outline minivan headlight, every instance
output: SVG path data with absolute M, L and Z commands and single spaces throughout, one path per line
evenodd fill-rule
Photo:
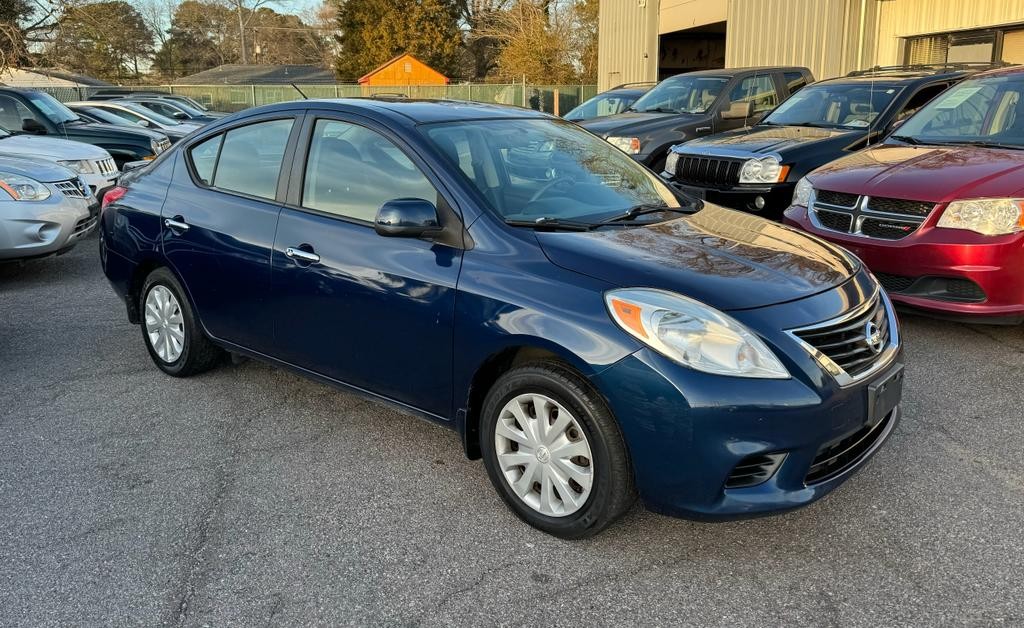
M 797 183 L 794 189 L 792 205 L 798 205 L 808 207 L 814 192 L 813 184 L 806 177 L 802 177 Z
M 94 172 L 92 163 L 88 160 L 62 160 L 55 163 L 70 169 L 79 174 L 89 174 Z
M 622 329 L 649 347 L 684 366 L 708 373 L 738 377 L 782 379 L 789 378 L 790 374 L 768 347 L 742 324 L 723 313 L 700 302 L 672 292 L 645 288 L 609 290 L 605 297 L 607 307 L 612 318 Z
M 776 183 L 784 181 L 791 167 L 781 165 L 777 158 L 770 156 L 769 157 L 748 159 L 741 167 L 739 175 L 739 183 L 753 184 Z
M 4 172 L 0 172 L 0 190 L 2 190 L 14 200 L 19 201 L 41 201 L 49 198 L 51 194 L 49 189 L 42 183 L 33 179 L 19 175 Z
M 1013 233 L 1024 230 L 1024 199 L 1006 198 L 990 198 L 953 201 L 946 207 L 936 225 L 937 227 L 969 230 L 985 235 L 1000 235 Z
M 608 136 L 606 141 L 617 148 L 628 154 L 633 155 L 639 154 L 641 149 L 641 144 L 639 138 L 635 137 L 624 137 Z

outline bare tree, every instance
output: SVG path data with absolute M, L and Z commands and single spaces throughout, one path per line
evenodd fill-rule
M 273 4 L 280 5 L 289 4 L 291 0 L 224 0 L 225 3 L 235 11 L 237 16 L 239 29 L 239 42 L 240 64 L 248 64 L 248 52 L 246 48 L 245 32 L 258 9 Z

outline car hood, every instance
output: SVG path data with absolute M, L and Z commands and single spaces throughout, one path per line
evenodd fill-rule
M 76 178 L 79 176 L 69 169 L 58 165 L 50 161 L 35 157 L 29 157 L 0 155 L 0 172 L 23 176 L 43 182 L 65 181 Z
M 0 153 L 40 157 L 50 160 L 81 160 L 85 159 L 96 160 L 105 159 L 110 157 L 106 150 L 89 144 L 50 137 L 30 135 L 15 135 L 7 137 L 0 138 Z
M 79 133 L 111 140 L 122 139 L 130 141 L 137 141 L 141 139 L 161 141 L 165 136 L 162 132 L 135 126 L 130 127 L 101 123 L 73 123 L 67 125 L 66 128 L 69 134 Z
M 959 198 L 1002 197 L 1024 195 L 1024 151 L 1020 151 L 970 146 L 911 146 L 886 144 L 850 155 L 819 168 L 809 176 L 816 187 L 841 192 L 940 203 Z
M 832 129 L 798 126 L 783 126 L 759 125 L 746 129 L 738 129 L 690 141 L 680 147 L 680 152 L 702 152 L 716 148 L 722 148 L 734 151 L 755 154 L 785 153 L 789 151 L 795 151 L 808 147 L 835 143 L 845 146 L 864 136 L 866 130 Z
M 537 237 L 546 255 L 555 265 L 623 287 L 648 287 L 669 290 L 688 296 L 722 310 L 748 309 L 796 300 L 834 288 L 855 274 L 860 267 L 856 259 L 835 246 L 779 224 L 706 203 L 703 209 L 694 215 L 642 227 L 606 229 L 590 232 L 538 232 Z
M 578 123 L 582 127 L 602 137 L 644 134 L 663 129 L 691 125 L 704 118 L 706 114 L 679 114 L 627 112 L 618 114 L 585 120 Z

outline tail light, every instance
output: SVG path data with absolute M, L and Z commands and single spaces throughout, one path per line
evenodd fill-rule
M 108 205 L 117 201 L 124 197 L 127 192 L 127 188 L 120 186 L 115 186 L 105 193 L 102 199 L 101 208 L 106 208 Z

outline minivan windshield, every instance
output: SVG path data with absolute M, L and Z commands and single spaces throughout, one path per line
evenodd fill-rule
M 868 128 L 880 114 L 886 110 L 903 87 L 891 85 L 875 85 L 859 82 L 853 83 L 823 83 L 804 87 L 780 105 L 763 120 L 762 125 L 820 126 L 834 128 Z
M 679 75 L 662 81 L 641 97 L 632 105 L 631 110 L 642 112 L 686 113 L 703 113 L 710 109 L 728 81 L 727 77 L 719 77 Z
M 507 221 L 568 221 L 594 223 L 640 208 L 678 208 L 681 204 L 667 185 L 620 150 L 571 123 L 545 119 L 498 119 L 461 121 L 423 125 L 425 136 L 480 193 L 493 211 Z
M 1006 76 L 985 77 L 962 82 L 939 95 L 897 129 L 892 138 L 922 144 L 962 144 L 995 145 L 1013 148 L 1024 148 L 1024 72 Z

